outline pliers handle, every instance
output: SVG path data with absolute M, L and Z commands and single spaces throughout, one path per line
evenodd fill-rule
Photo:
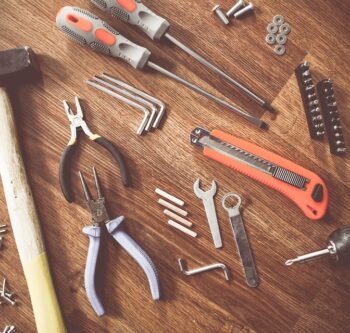
M 117 148 L 112 142 L 101 136 L 91 132 L 83 118 L 83 114 L 78 97 L 75 97 L 77 112 L 75 116 L 66 101 L 64 101 L 64 106 L 69 120 L 71 124 L 71 137 L 60 159 L 59 168 L 59 178 L 61 189 L 65 198 L 69 203 L 73 202 L 72 192 L 70 187 L 69 170 L 69 162 L 72 157 L 77 143 L 77 129 L 82 129 L 84 133 L 88 136 L 91 141 L 95 142 L 109 151 L 119 165 L 122 181 L 125 186 L 131 186 L 131 180 L 123 156 Z
M 114 238 L 133 258 L 141 267 L 147 276 L 153 300 L 159 300 L 160 294 L 159 280 L 155 266 L 150 258 L 134 240 L 124 231 L 119 228 L 120 224 L 124 221 L 124 217 L 122 216 L 113 220 L 109 221 L 106 225 L 108 231 Z M 105 312 L 104 308 L 97 294 L 95 286 L 95 275 L 100 245 L 101 227 L 95 226 L 88 226 L 83 229 L 83 232 L 89 236 L 89 247 L 84 278 L 86 292 L 89 300 L 93 308 L 98 316 L 102 316 Z

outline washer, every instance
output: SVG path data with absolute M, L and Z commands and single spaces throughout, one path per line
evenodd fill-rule
M 275 15 L 273 18 L 273 23 L 274 23 L 279 26 L 283 24 L 284 22 L 284 17 L 281 15 Z
M 285 54 L 286 50 L 284 45 L 276 45 L 276 47 L 274 49 L 275 54 L 278 54 L 276 55 L 281 56 Z
M 284 23 L 279 27 L 279 31 L 281 34 L 285 34 L 286 35 L 290 33 L 291 29 L 290 25 L 288 23 Z
M 272 45 L 276 43 L 276 35 L 271 33 L 270 33 L 266 35 L 265 40 L 267 43 L 268 44 Z
M 275 39 L 277 43 L 277 44 L 282 45 L 286 44 L 287 40 L 288 39 L 286 35 L 282 34 L 278 34 Z
M 279 26 L 274 23 L 269 23 L 267 27 L 267 32 L 270 34 L 274 34 L 278 32 Z

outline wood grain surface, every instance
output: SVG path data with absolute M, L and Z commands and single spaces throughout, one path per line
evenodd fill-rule
M 310 60 L 315 81 L 329 77 L 333 79 L 345 134 L 350 146 L 350 69 L 349 0 L 289 1 L 273 1 L 255 0 L 256 11 L 226 28 L 211 12 L 215 1 L 147 0 L 146 5 L 170 20 L 172 34 L 219 65 L 272 102 L 278 113 L 274 119 L 242 94 L 169 43 L 155 43 L 134 28 L 112 20 L 87 1 L 38 1 L 11 0 L 0 2 L 0 50 L 29 44 L 37 54 L 42 73 L 40 82 L 16 87 L 11 92 L 25 163 L 39 214 L 55 285 L 69 332 L 329 332 L 350 333 L 350 272 L 348 267 L 338 267 L 326 259 L 302 265 L 284 266 L 284 260 L 324 247 L 328 236 L 334 229 L 349 223 L 350 183 L 349 154 L 344 157 L 330 156 L 328 143 L 310 140 L 294 69 L 303 60 Z M 296 206 L 278 193 L 203 157 L 200 151 L 189 144 L 189 133 L 197 125 L 210 129 L 219 129 L 256 143 L 300 164 L 322 176 L 328 185 L 330 193 L 329 215 L 323 221 L 313 222 L 304 217 Z M 152 60 L 218 95 L 230 100 L 268 122 L 271 128 L 264 132 L 226 110 L 152 70 L 138 72 L 119 61 L 93 53 L 69 41 L 55 28 L 55 15 L 63 5 L 74 5 L 93 11 L 135 42 L 149 48 L 153 53 Z M 152 302 L 145 276 L 139 266 L 109 237 L 104 235 L 97 278 L 98 289 L 108 314 L 98 319 L 87 301 L 83 284 L 83 277 L 88 241 L 81 228 L 90 223 L 77 172 L 82 170 L 92 185 L 92 165 L 98 170 L 111 216 L 126 215 L 125 228 L 149 254 L 157 266 L 161 282 L 162 301 Z M 82 135 L 70 171 L 76 204 L 68 204 L 62 196 L 58 182 L 58 162 L 70 135 L 68 122 L 62 104 L 63 98 L 73 102 L 74 95 L 79 95 L 91 130 L 112 140 L 125 155 L 133 180 L 132 188 L 123 188 L 118 168 L 110 156 Z M 161 129 L 142 137 L 135 134 L 141 118 L 135 110 L 87 86 L 85 80 L 104 71 L 113 74 L 159 98 L 167 104 L 167 116 Z M 18 307 L 1 305 L 0 325 L 15 324 L 20 332 L 36 332 L 27 289 L 11 230 L 8 231 L 0 257 L 0 277 L 5 276 L 18 297 Z M 258 289 L 251 289 L 246 284 L 226 213 L 221 207 L 220 199 L 228 191 L 238 191 L 243 198 L 243 215 L 261 279 Z M 199 238 L 192 239 L 170 228 L 153 192 L 157 186 L 184 199 Z M 224 246 L 221 250 L 214 249 L 202 204 L 193 194 L 193 181 L 200 177 L 206 188 L 214 178 L 220 186 L 216 202 Z M 266 27 L 275 14 L 282 14 L 292 26 L 285 57 L 276 57 L 265 41 Z M 192 268 L 218 261 L 226 263 L 232 271 L 233 279 L 227 283 L 219 271 L 187 278 L 180 273 L 177 261 L 182 256 Z M 9 223 L 2 187 L 0 193 L 0 223 Z M 227 10 L 233 3 L 226 1 L 220 4 Z

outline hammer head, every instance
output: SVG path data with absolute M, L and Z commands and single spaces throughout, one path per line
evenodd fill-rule
M 25 46 L 18 48 L 4 51 L 0 51 L 0 85 L 5 86 L 19 82 L 30 81 L 38 77 L 39 71 L 38 65 L 35 60 L 35 55 L 31 48 Z

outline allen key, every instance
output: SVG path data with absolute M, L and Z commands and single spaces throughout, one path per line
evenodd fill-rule
M 187 270 L 185 260 L 180 258 L 178 261 L 180 268 L 181 272 L 185 275 L 190 276 L 195 275 L 200 273 L 217 269 L 222 269 L 224 273 L 225 278 L 228 282 L 230 279 L 230 275 L 229 270 L 225 264 L 221 263 L 216 263 L 202 267 L 190 270 Z
M 91 86 L 113 97 L 118 99 L 131 106 L 139 110 L 144 113 L 144 116 L 142 121 L 137 131 L 137 135 L 142 135 L 144 131 L 145 131 L 149 121 L 149 119 L 151 112 L 145 107 L 129 99 L 128 98 L 114 92 L 106 87 L 103 86 L 93 81 L 89 80 L 85 82 Z
M 154 128 L 158 128 L 161 121 L 165 113 L 165 111 L 166 107 L 164 103 L 158 99 L 140 90 L 106 73 L 102 73 L 102 77 L 128 90 L 136 95 L 138 95 L 144 98 L 144 100 L 147 100 L 155 105 L 159 107 L 158 114 L 158 115 L 152 126 Z
M 165 104 L 159 100 L 141 91 L 130 85 L 107 74 L 104 73 L 100 76 L 94 76 L 92 80 L 85 81 L 90 85 L 97 89 L 106 93 L 111 96 L 116 98 L 137 109 L 145 113 L 145 115 L 141 124 L 136 134 L 141 135 L 144 131 L 149 131 L 158 127 L 162 119 L 165 112 Z M 105 80 L 111 81 L 109 83 Z M 159 110 L 156 108 L 159 107 Z

